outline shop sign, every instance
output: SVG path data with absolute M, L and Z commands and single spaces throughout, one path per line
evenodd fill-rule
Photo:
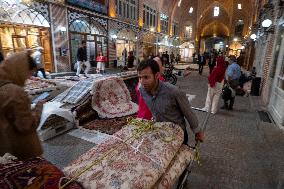
M 107 14 L 107 9 L 106 4 L 104 0 L 66 0 L 66 3 L 80 7 L 88 9 L 99 13 L 106 14 Z

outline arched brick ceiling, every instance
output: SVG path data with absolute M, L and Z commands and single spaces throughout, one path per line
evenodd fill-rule
M 214 33 L 212 29 L 212 31 L 211 35 L 219 35 L 219 33 L 223 35 L 223 34 L 227 34 L 229 37 L 230 32 L 228 30 L 228 26 L 230 26 L 230 23 L 231 21 L 226 8 L 222 6 L 220 6 L 222 4 L 216 3 L 212 3 L 208 8 L 204 10 L 200 16 L 200 18 L 197 27 L 197 32 L 201 35 L 203 35 L 203 33 L 202 33 L 205 27 L 208 27 L 208 25 L 213 24 L 214 26 L 219 25 L 217 26 L 224 25 L 227 27 L 222 27 L 218 29 L 218 33 Z M 220 12 L 218 17 L 214 17 L 213 14 L 213 10 L 215 6 L 219 6 L 220 7 Z M 221 30 L 226 28 L 226 30 L 222 31 Z
M 234 36 L 235 24 L 238 20 L 244 20 L 244 28 L 243 35 L 247 34 L 254 11 L 253 6 L 256 0 L 182 0 L 180 8 L 178 5 L 179 0 L 172 0 L 172 3 L 169 3 L 169 0 L 159 0 L 163 2 L 163 6 L 169 6 L 168 10 L 172 8 L 171 15 L 174 21 L 178 21 L 181 29 L 184 27 L 184 23 L 190 21 L 194 23 L 193 26 L 194 35 L 199 36 L 206 31 L 205 33 L 208 34 L 208 25 L 217 24 L 222 26 L 223 31 L 219 30 L 218 31 L 223 34 L 228 32 L 229 29 L 229 35 Z M 213 6 L 220 6 L 220 13 L 218 17 L 213 17 Z M 193 15 L 189 15 L 188 11 L 191 6 L 195 9 Z M 240 10 L 237 9 L 237 4 L 242 3 L 242 9 Z
M 220 22 L 216 21 L 214 21 L 204 26 L 200 32 L 201 32 L 201 37 L 211 37 L 213 33 L 213 36 L 229 36 L 230 32 L 229 33 L 229 28 L 224 24 Z

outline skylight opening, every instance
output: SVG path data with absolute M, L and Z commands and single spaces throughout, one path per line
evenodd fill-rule
M 220 16 L 219 15 L 219 8 L 220 7 L 216 6 L 214 8 L 214 17 Z

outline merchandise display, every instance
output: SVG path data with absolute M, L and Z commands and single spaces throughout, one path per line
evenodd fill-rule
M 103 80 L 98 80 L 94 82 L 91 93 L 93 95 L 92 98 L 92 106 L 94 110 L 96 110 L 101 118 L 110 118 L 121 117 L 133 114 L 137 112 L 138 110 L 138 105 L 132 102 L 131 99 L 132 101 L 129 91 L 126 86 L 122 79 L 117 77 L 113 77 L 111 78 L 107 78 Z
M 178 180 L 180 176 L 189 164 L 190 162 L 194 160 L 194 155 L 193 157 L 194 152 L 187 146 L 183 144 L 173 159 L 165 172 L 158 181 L 152 189 L 169 189 L 173 188 L 173 187 Z
M 69 179 L 79 181 L 86 189 L 105 188 L 111 189 L 114 188 L 152 188 L 164 173 L 172 160 L 181 146 L 183 141 L 183 132 L 180 127 L 171 123 L 155 123 L 149 131 L 142 123 L 141 126 L 131 124 L 122 128 L 119 132 L 115 133 L 113 137 L 91 149 L 76 160 L 64 169 L 64 173 L 69 176 Z
M 0 188 L 3 189 L 9 188 L 22 189 L 20 188 L 53 189 L 58 188 L 58 186 L 64 184 L 66 181 L 65 176 L 62 171 L 52 164 L 44 159 L 39 157 L 33 158 L 26 161 L 13 160 L 7 163 L 3 164 L 0 163 Z M 84 189 L 80 184 L 76 182 L 72 182 L 64 189 Z
M 32 77 L 26 81 L 24 89 L 27 93 L 31 95 L 38 94 L 49 91 L 52 91 L 57 89 L 57 87 L 55 83 L 49 80 L 45 79 L 38 78 L 34 77 Z
M 82 125 L 83 128 L 91 130 L 96 130 L 100 132 L 112 135 L 113 134 L 117 132 L 123 128 L 127 123 L 127 119 L 128 119 L 132 116 L 126 116 L 124 117 L 108 119 L 97 119 L 86 124 Z

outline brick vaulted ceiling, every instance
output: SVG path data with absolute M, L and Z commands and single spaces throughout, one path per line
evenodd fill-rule
M 179 0 L 159 0 L 159 8 L 165 12 L 169 15 L 171 15 L 172 21 L 178 22 L 181 29 L 181 36 L 183 33 L 183 31 L 186 26 L 191 25 L 193 29 L 192 41 L 195 38 L 215 36 L 222 36 L 235 37 L 235 27 L 238 21 L 242 20 L 244 24 L 244 27 L 242 32 L 242 36 L 244 36 L 248 33 L 248 29 L 251 23 L 253 17 L 255 0 L 181 0 L 180 6 L 178 7 Z M 213 10 L 216 5 L 220 8 L 220 13 L 218 17 L 213 17 Z M 193 7 L 194 10 L 192 14 L 188 12 L 190 7 Z M 238 4 L 241 4 L 242 8 L 240 11 L 238 8 Z

